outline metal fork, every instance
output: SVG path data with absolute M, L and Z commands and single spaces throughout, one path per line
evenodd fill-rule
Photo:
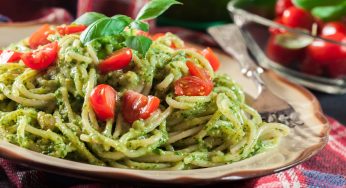
M 241 32 L 236 25 L 227 25 L 223 26 L 218 26 L 209 28 L 208 31 L 211 35 L 219 44 L 223 50 L 231 55 L 239 62 L 241 69 L 242 74 L 255 82 L 258 94 L 258 95 L 253 101 L 251 105 L 254 108 L 260 113 L 263 120 L 269 122 L 278 122 L 283 123 L 291 127 L 304 124 L 299 118 L 298 113 L 294 110 L 292 106 L 285 101 L 274 94 L 267 88 L 264 82 L 261 77 L 264 69 L 257 65 L 251 57 L 249 56 L 245 42 Z

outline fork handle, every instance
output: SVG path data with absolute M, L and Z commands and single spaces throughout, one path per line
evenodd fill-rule
M 232 25 L 234 26 L 230 26 L 228 32 L 230 32 L 228 40 L 229 44 L 227 45 L 231 45 L 227 50 L 229 51 L 238 62 L 241 68 L 241 73 L 255 82 L 257 88 L 258 94 L 260 94 L 265 86 L 263 81 L 261 77 L 261 74 L 265 71 L 259 66 L 258 66 L 250 56 L 247 50 L 246 44 L 241 33 L 239 29 L 236 25 Z

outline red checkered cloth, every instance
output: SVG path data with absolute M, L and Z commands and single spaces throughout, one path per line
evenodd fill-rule
M 217 185 L 209 185 L 209 187 L 247 187 L 266 188 L 270 187 L 274 188 L 289 187 L 317 187 L 340 188 L 346 187 L 346 127 L 342 125 L 330 117 L 329 120 L 332 128 L 330 134 L 329 143 L 322 151 L 312 158 L 305 162 L 297 166 L 282 172 L 271 175 L 243 181 L 224 183 Z M 11 187 L 25 188 L 54 187 L 87 188 L 116 187 L 148 187 L 159 186 L 157 185 L 135 185 L 130 183 L 128 184 L 118 184 L 116 180 L 112 185 L 99 182 L 84 180 L 61 176 L 23 167 L 15 164 L 11 161 L 0 158 L 0 188 Z

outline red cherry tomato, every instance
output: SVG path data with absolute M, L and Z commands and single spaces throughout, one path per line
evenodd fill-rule
M 23 59 L 24 64 L 30 68 L 37 70 L 41 70 L 45 69 L 55 62 L 56 59 L 58 54 L 58 42 L 52 42 L 54 43 L 47 44 L 36 50 L 32 52 L 24 53 L 21 57 L 22 61 Z
M 163 33 L 158 33 L 154 34 L 151 38 L 153 38 L 151 39 L 155 41 L 156 40 L 161 37 L 162 37 L 166 35 Z
M 286 32 L 286 30 L 278 28 L 270 27 L 269 29 L 270 33 L 275 34 L 281 34 Z M 277 18 L 273 21 L 279 24 L 282 24 L 283 26 L 282 18 L 280 17 L 278 18 Z
M 335 61 L 331 61 L 327 66 L 327 72 L 330 77 L 335 78 L 342 77 L 346 76 L 346 55 L 344 59 L 340 59 Z
M 129 48 L 123 48 L 121 49 L 116 51 L 109 57 L 100 63 L 98 67 L 101 72 L 104 73 L 105 73 L 117 70 L 123 69 L 129 65 L 132 59 L 132 50 Z
M 20 56 L 21 58 L 22 53 L 17 52 L 9 50 L 3 50 L 5 51 L 0 50 L 0 64 L 11 63 L 19 61 L 21 59 Z
M 302 72 L 312 75 L 319 76 L 323 74 L 323 66 L 321 66 L 321 65 L 317 63 L 308 56 L 306 56 L 306 57 L 302 63 L 299 67 Z
M 197 66 L 193 63 L 189 61 L 187 61 L 186 64 L 189 69 L 189 71 L 190 75 L 198 77 L 202 79 L 202 80 L 211 81 L 211 78 L 208 72 L 204 69 Z
M 341 33 L 345 35 L 346 35 L 346 25 L 344 23 L 340 22 L 330 22 L 325 24 L 322 30 L 322 35 L 325 36 L 329 35 L 333 35 L 337 33 Z
M 210 81 L 201 79 L 201 78 L 194 76 L 184 76 L 186 77 L 181 78 L 174 83 L 175 94 L 178 96 L 206 96 L 210 94 L 213 88 L 213 84 Z
M 338 62 L 342 60 L 346 59 L 346 47 L 336 44 L 332 43 L 322 40 L 315 40 L 313 43 L 308 46 L 307 51 L 307 55 L 314 61 L 322 65 L 326 65 L 331 63 L 334 62 Z M 341 42 L 346 42 L 346 36 L 341 33 L 337 33 L 333 35 L 324 36 L 325 38 Z
M 60 25 L 62 26 L 57 26 L 56 28 L 60 35 L 65 35 L 69 34 L 78 33 L 83 31 L 88 27 L 84 25 Z
M 48 35 L 56 33 L 50 27 L 50 25 L 46 24 L 41 27 L 35 32 L 31 35 L 28 42 L 29 42 L 29 44 L 30 48 L 35 49 L 39 46 L 42 45 L 44 45 L 50 43 L 52 42 L 47 39 Z
M 207 48 L 202 51 L 201 52 L 202 55 L 208 60 L 214 71 L 217 71 L 219 68 L 221 64 L 218 58 L 214 53 L 211 48 L 207 47 L 209 48 Z
M 141 30 L 137 30 L 136 33 L 136 35 L 144 36 L 150 38 L 150 34 L 147 32 Z
M 158 109 L 160 103 L 160 99 L 154 96 L 148 96 L 148 97 L 136 92 L 129 90 L 124 93 L 123 100 L 122 110 L 123 116 L 124 118 L 127 122 L 132 123 L 137 120 L 141 119 L 145 119 L 149 118 L 152 113 Z
M 308 12 L 302 9 L 295 7 L 290 7 L 283 12 L 282 19 L 282 23 L 287 26 L 289 27 L 296 28 L 301 28 L 306 29 L 310 31 L 312 28 L 312 26 L 315 21 L 312 15 Z
M 292 0 L 279 0 L 276 2 L 275 11 L 277 16 L 281 16 L 285 10 L 293 6 L 294 6 L 292 2 Z
M 93 109 L 95 113 L 99 120 L 103 121 L 114 118 L 115 111 L 116 107 L 117 92 L 111 86 L 104 84 L 103 84 L 96 86 L 92 91 L 90 97 L 90 102 Z
M 268 41 L 266 51 L 268 57 L 274 61 L 283 65 L 288 65 L 295 61 L 295 60 L 299 60 L 304 54 L 304 49 L 290 49 L 283 47 L 280 45 L 276 43 L 275 35 L 271 35 Z

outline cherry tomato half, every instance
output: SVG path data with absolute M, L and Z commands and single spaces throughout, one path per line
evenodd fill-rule
M 47 39 L 47 38 L 50 34 L 54 34 L 56 32 L 50 28 L 50 26 L 51 25 L 45 24 L 42 26 L 35 32 L 31 35 L 28 42 L 29 42 L 29 44 L 30 48 L 35 49 L 39 46 L 44 45 L 52 42 Z
M 211 81 L 211 78 L 208 72 L 204 69 L 197 66 L 193 63 L 189 61 L 187 61 L 186 64 L 189 69 L 189 71 L 190 75 L 198 77 L 202 79 L 202 80 Z
M 177 96 L 206 96 L 210 94 L 213 88 L 213 84 L 209 81 L 208 80 L 204 80 L 196 76 L 186 76 L 181 78 L 174 83 L 174 87 L 175 93 Z
M 209 47 L 201 51 L 201 54 L 208 60 L 214 71 L 217 71 L 219 68 L 221 64 L 218 58 L 214 53 L 211 48 L 209 48 Z
M 22 54 L 22 53 L 17 52 L 10 50 L 0 50 L 0 64 L 11 63 L 19 61 L 22 58 L 20 58 Z
M 329 35 L 333 35 L 337 33 L 341 33 L 345 35 L 346 35 L 346 25 L 344 23 L 340 22 L 330 22 L 325 24 L 322 30 L 322 35 L 325 36 Z
M 58 54 L 58 42 L 52 42 L 54 43 L 47 44 L 36 50 L 32 52 L 28 52 L 23 54 L 21 57 L 22 61 L 23 59 L 24 64 L 30 68 L 37 70 L 41 70 L 45 69 L 55 62 L 56 59 Z
M 60 35 L 65 35 L 69 34 L 78 33 L 83 31 L 88 27 L 84 25 L 60 25 L 62 26 L 57 26 L 56 28 Z
M 312 26 L 315 21 L 312 15 L 308 12 L 303 9 L 295 7 L 290 7 L 283 12 L 282 19 L 282 23 L 287 26 L 289 27 L 296 28 L 302 28 L 311 31 L 312 27 Z
M 106 59 L 99 64 L 99 70 L 103 73 L 105 73 L 117 70 L 123 69 L 129 65 L 132 59 L 132 50 L 129 48 L 123 48 L 121 49 L 116 51 L 112 54 Z
M 152 113 L 158 109 L 160 103 L 160 99 L 154 96 L 146 96 L 136 92 L 129 90 L 124 93 L 123 100 L 122 110 L 123 116 L 124 118 L 127 122 L 132 123 L 137 120 L 141 119 L 145 119 L 149 118 Z
M 292 2 L 292 0 L 279 0 L 276 2 L 275 11 L 277 16 L 282 16 L 283 12 L 287 9 L 293 6 L 294 6 Z
M 97 117 L 102 121 L 104 121 L 108 119 L 114 118 L 115 111 L 116 107 L 117 92 L 110 86 L 106 84 L 100 84 L 93 89 L 90 96 L 90 102 L 93 109 Z

